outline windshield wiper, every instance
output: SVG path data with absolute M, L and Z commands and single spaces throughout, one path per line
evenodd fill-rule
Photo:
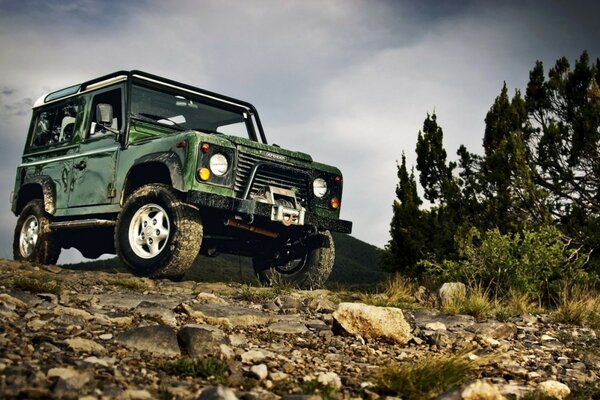
M 158 115 L 151 114 L 147 113 L 131 113 L 131 117 L 145 121 L 156 123 L 169 127 L 173 127 L 183 131 L 187 129 L 178 123 L 174 121 L 169 118 Z M 169 121 L 172 125 L 160 122 L 162 120 Z

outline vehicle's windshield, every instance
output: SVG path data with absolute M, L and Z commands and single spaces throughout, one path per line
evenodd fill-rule
M 208 103 L 199 97 L 195 97 L 193 94 L 161 91 L 144 86 L 134 85 L 132 91 L 131 113 L 133 117 L 150 122 L 154 122 L 181 130 L 197 130 L 212 133 L 219 133 L 250 138 L 246 122 L 248 116 L 247 111 L 242 108 L 230 107 L 218 107 Z

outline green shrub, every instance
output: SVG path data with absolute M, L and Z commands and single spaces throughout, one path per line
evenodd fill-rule
M 209 357 L 199 359 L 185 358 L 174 361 L 165 362 L 161 365 L 161 369 L 170 375 L 184 376 L 188 376 L 200 378 L 218 377 L 222 377 L 228 372 L 228 368 L 227 364 L 219 359 Z
M 478 286 L 487 288 L 493 298 L 506 298 L 512 290 L 530 298 L 539 299 L 539 303 L 547 303 L 559 293 L 560 284 L 566 280 L 575 282 L 584 280 L 586 276 L 583 267 L 586 257 L 579 257 L 577 251 L 569 247 L 569 243 L 555 226 L 543 226 L 534 230 L 527 229 L 515 234 L 502 234 L 496 229 L 487 231 L 483 234 L 475 228 L 463 229 L 455 237 L 461 259 L 457 261 L 444 260 L 441 264 L 425 261 L 421 263 L 429 276 L 440 281 L 463 281 L 473 288 Z

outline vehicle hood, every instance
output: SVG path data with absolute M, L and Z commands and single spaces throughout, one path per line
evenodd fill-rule
M 264 157 L 283 162 L 289 159 L 292 159 L 304 162 L 311 163 L 313 160 L 311 156 L 306 153 L 288 150 L 275 145 L 264 144 L 240 137 L 232 136 L 227 136 L 227 139 L 234 143 L 239 151 L 243 148 L 248 148 L 253 150 L 257 153 Z

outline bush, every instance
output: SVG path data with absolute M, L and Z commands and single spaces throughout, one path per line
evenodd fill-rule
M 558 294 L 561 283 L 565 281 L 579 282 L 587 278 L 583 268 L 587 257 L 580 257 L 577 251 L 569 247 L 569 243 L 555 226 L 543 226 L 535 230 L 527 229 L 515 234 L 502 234 L 496 228 L 482 233 L 473 227 L 460 230 L 455 238 L 461 260 L 455 261 L 444 260 L 441 264 L 425 261 L 421 263 L 426 270 L 427 275 L 440 281 L 462 281 L 473 287 L 485 287 L 494 298 L 507 298 L 511 290 L 533 298 L 539 299 L 540 303 L 548 303 Z

